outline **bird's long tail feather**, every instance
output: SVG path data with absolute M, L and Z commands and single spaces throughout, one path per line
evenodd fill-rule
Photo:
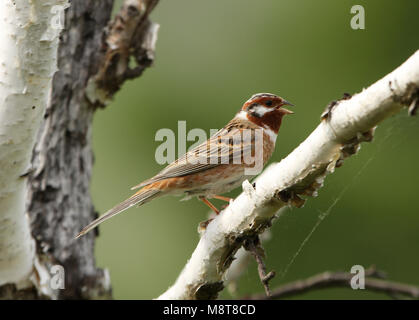
M 136 193 L 132 196 L 114 207 L 82 229 L 75 238 L 77 239 L 96 227 L 103 222 L 116 215 L 137 204 L 141 205 L 147 202 L 160 195 L 161 191 L 157 189 L 142 189 Z

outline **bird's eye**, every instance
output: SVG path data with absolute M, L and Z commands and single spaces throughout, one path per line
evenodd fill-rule
M 265 102 L 265 105 L 268 106 L 272 106 L 273 103 L 272 100 L 269 100 Z

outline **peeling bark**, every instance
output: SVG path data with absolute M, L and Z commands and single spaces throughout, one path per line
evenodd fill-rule
M 54 76 L 46 110 L 39 113 L 39 119 L 43 118 L 43 122 L 38 134 L 32 156 L 32 167 L 29 171 L 19 170 L 15 174 L 24 174 L 19 181 L 22 186 L 27 179 L 27 189 L 26 206 L 30 221 L 26 226 L 28 238 L 33 237 L 31 249 L 35 254 L 30 255 L 24 252 L 22 256 L 29 260 L 27 270 L 24 276 L 31 277 L 33 286 L 22 287 L 7 281 L 0 284 L 9 283 L 0 287 L 0 298 L 14 299 L 98 299 L 111 297 L 111 287 L 108 272 L 95 267 L 94 242 L 97 234 L 92 233 L 76 241 L 74 237 L 81 228 L 97 216 L 90 195 L 90 181 L 93 162 L 93 156 L 91 143 L 93 115 L 98 106 L 105 106 L 105 101 L 96 102 L 88 99 L 87 87 L 89 83 L 97 84 L 98 74 L 103 84 L 107 81 L 113 83 L 112 73 L 106 71 L 110 40 L 108 31 L 116 25 L 122 27 L 126 24 L 132 31 L 130 35 L 118 39 L 116 34 L 112 39 L 125 48 L 129 54 L 123 61 L 128 61 L 134 52 L 138 65 L 142 61 L 141 71 L 133 74 L 128 71 L 118 78 L 118 85 L 111 88 L 104 85 L 104 91 L 108 101 L 119 88 L 125 80 L 139 76 L 146 67 L 150 66 L 154 58 L 154 46 L 156 39 L 158 26 L 148 21 L 148 15 L 159 0 L 126 0 L 122 10 L 115 20 L 111 22 L 111 16 L 114 0 L 72 0 L 70 8 L 65 13 L 65 27 L 60 37 L 58 53 L 58 71 Z M 52 289 L 50 283 L 52 278 L 51 267 L 58 264 L 64 268 L 65 289 Z M 135 15 L 130 15 L 121 20 L 125 8 L 134 5 L 144 10 Z M 24 193 L 23 191 L 20 205 L 24 214 Z M 50 58 L 41 54 L 35 58 L 43 60 Z M 28 148 L 28 164 L 32 148 Z M 53 0 L 62 3 L 66 0 Z M 5 234 L 0 229 L 0 236 Z
M 91 103 L 100 106 L 105 106 L 126 80 L 135 78 L 141 76 L 144 70 L 151 65 L 154 59 L 155 47 L 159 25 L 150 21 L 149 16 L 159 0 L 125 0 L 120 11 L 109 25 L 106 31 L 101 66 L 96 75 L 89 83 L 87 91 L 87 95 Z
M 237 252 L 248 238 L 252 238 L 266 230 L 280 208 L 290 205 L 301 207 L 305 200 L 301 196 L 316 196 L 327 174 L 331 173 L 343 163 L 344 159 L 358 152 L 361 141 L 372 141 L 375 126 L 383 120 L 398 112 L 405 106 L 414 109 L 419 100 L 419 50 L 394 71 L 353 97 L 345 96 L 343 100 L 336 102 L 328 108 L 327 112 L 323 113 L 321 123 L 296 149 L 280 162 L 272 164 L 256 179 L 252 186 L 247 180 L 243 183 L 243 192 L 224 210 L 209 223 L 190 259 L 172 287 L 162 294 L 158 299 L 186 299 L 215 298 L 222 289 L 226 271 L 228 270 Z
M 114 0 L 80 0 L 73 1 L 66 13 L 66 26 L 61 38 L 58 56 L 58 71 L 54 77 L 51 101 L 45 113 L 45 119 L 35 147 L 32 160 L 33 170 L 28 179 L 29 192 L 27 199 L 27 208 L 30 215 L 32 234 L 37 244 L 37 254 L 48 269 L 53 265 L 58 264 L 63 266 L 65 271 L 65 290 L 60 290 L 58 297 L 68 299 L 108 297 L 110 293 L 110 285 L 103 270 L 96 268 L 94 256 L 94 233 L 82 241 L 73 241 L 75 232 L 97 215 L 94 210 L 89 190 L 93 158 L 91 143 L 91 125 L 95 109 L 86 101 L 84 93 L 89 78 L 96 73 L 98 67 L 99 50 L 102 40 L 102 33 L 109 21 Z
M 43 114 L 48 102 L 52 78 L 57 68 L 57 59 L 58 37 L 61 30 L 60 25 L 53 25 L 54 14 L 52 10 L 55 7 L 63 7 L 67 4 L 67 0 L 51 0 L 45 1 L 35 0 L 30 2 L 21 0 L 17 1 L 3 0 L 0 4 L 0 44 L 2 48 L 0 52 L 0 209 L 0 285 L 11 283 L 19 287 L 29 287 L 35 257 L 34 242 L 30 234 L 29 221 L 25 212 L 25 200 L 26 190 L 25 177 L 29 167 L 32 149 L 35 143 L 35 138 L 41 124 Z

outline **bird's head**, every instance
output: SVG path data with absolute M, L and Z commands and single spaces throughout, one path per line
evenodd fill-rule
M 284 115 L 291 114 L 294 112 L 282 107 L 286 105 L 293 106 L 290 102 L 276 95 L 268 93 L 259 93 L 254 95 L 248 100 L 244 104 L 241 110 L 240 114 L 245 116 L 248 120 L 264 128 L 268 128 L 277 133 L 281 124 L 282 118 Z

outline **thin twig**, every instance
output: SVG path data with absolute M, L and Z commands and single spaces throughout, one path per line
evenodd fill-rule
M 303 280 L 299 280 L 282 286 L 272 291 L 271 296 L 266 296 L 263 294 L 258 294 L 247 297 L 244 299 L 256 300 L 277 299 L 296 295 L 317 289 L 332 288 L 338 287 L 351 289 L 350 282 L 354 275 L 348 272 L 332 272 L 328 271 L 313 276 Z M 382 277 L 382 273 L 371 267 L 365 271 L 365 290 L 373 291 L 387 294 L 393 298 L 406 297 L 417 299 L 419 299 L 419 287 L 415 286 L 382 279 L 377 279 L 377 277 Z
M 246 240 L 244 244 L 244 248 L 252 254 L 256 261 L 258 266 L 258 271 L 261 282 L 263 284 L 267 298 L 271 296 L 271 292 L 269 286 L 269 282 L 275 275 L 275 271 L 271 271 L 268 273 L 266 273 L 266 266 L 263 260 L 265 256 L 264 250 L 261 244 L 258 236 Z

